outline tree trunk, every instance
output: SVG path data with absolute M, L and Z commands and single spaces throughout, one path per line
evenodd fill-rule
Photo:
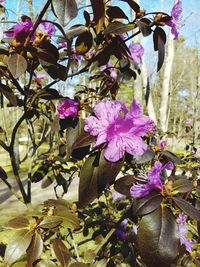
M 160 117 L 159 119 L 160 125 L 161 130 L 165 132 L 167 131 L 167 120 L 168 108 L 168 104 L 170 88 L 170 82 L 172 69 L 173 65 L 174 53 L 174 42 L 172 34 L 170 32 L 168 40 L 166 58 L 164 68 L 163 81 L 161 91 L 161 98 L 160 109 L 159 113 Z

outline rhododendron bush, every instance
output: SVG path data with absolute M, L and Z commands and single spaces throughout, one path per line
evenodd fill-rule
M 181 26 L 182 4 L 180 0 L 176 0 L 170 15 L 157 9 L 153 12 L 144 11 L 134 0 L 121 0 L 117 1 L 91 0 L 87 6 L 78 4 L 75 0 L 48 0 L 39 13 L 32 18 L 25 14 L 15 23 L 6 25 L 0 49 L 1 62 L 0 69 L 0 90 L 4 105 L 15 107 L 21 111 L 21 116 L 14 126 L 9 140 L 0 140 L 0 145 L 8 155 L 19 191 L 12 187 L 12 181 L 4 169 L 0 166 L 0 178 L 17 199 L 27 206 L 27 212 L 14 217 L 2 226 L 2 231 L 14 231 L 13 239 L 0 244 L 0 259 L 2 266 L 133 266 L 157 267 L 162 266 L 200 266 L 199 242 L 200 222 L 200 189 L 198 177 L 199 169 L 199 160 L 195 154 L 186 154 L 181 158 L 169 150 L 166 141 L 159 137 L 158 130 L 153 120 L 145 113 L 145 109 L 133 98 L 129 107 L 118 98 L 118 92 L 127 80 L 135 80 L 140 73 L 144 48 L 133 38 L 138 35 L 152 40 L 157 60 L 157 72 L 161 69 L 165 58 L 166 30 L 170 29 L 176 40 Z M 21 125 L 27 127 L 31 142 L 27 157 L 29 168 L 26 174 L 27 183 L 23 183 L 17 163 L 15 148 L 16 136 Z M 47 187 L 52 189 L 52 198 L 47 200 L 38 208 L 31 206 L 31 183 L 42 184 L 41 194 L 45 194 Z M 82 90 L 74 91 L 74 97 L 61 93 L 58 89 L 61 81 L 66 83 L 70 80 L 75 89 L 78 82 Z M 78 201 L 74 202 L 67 201 L 72 181 L 78 177 L 79 181 Z M 39 141 L 36 137 L 37 125 L 42 120 L 48 128 L 43 133 Z M 41 153 L 39 149 L 44 143 L 49 148 Z M 82 76 L 89 81 L 82 86 Z M 1 1 L 1 8 L 4 9 L 5 1 Z M 122 3 L 126 7 L 127 13 L 121 7 Z M 76 16 L 82 21 L 76 24 Z M 133 17 L 127 16 L 132 12 Z

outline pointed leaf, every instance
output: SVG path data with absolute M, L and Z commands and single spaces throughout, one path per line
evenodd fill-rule
M 93 142 L 94 144 L 95 138 L 96 137 L 91 136 L 89 133 L 85 132 L 83 132 L 77 139 L 73 145 L 73 149 L 75 149 L 87 146 L 92 144 Z
M 13 77 L 17 79 L 18 78 L 23 74 L 24 74 L 26 70 L 28 65 L 27 66 L 27 62 L 25 58 L 19 54 L 16 53 L 9 56 L 8 61 L 8 68 L 11 73 Z
M 32 241 L 27 251 L 27 256 L 28 266 L 32 266 L 33 263 L 40 258 L 41 255 L 43 250 L 43 241 L 40 234 L 36 232 L 35 233 L 33 237 Z
M 32 239 L 33 233 L 33 231 L 25 230 L 21 230 L 16 234 L 14 239 L 7 245 L 5 253 L 4 261 L 10 265 L 19 259 L 26 251 Z
M 152 31 L 150 26 L 145 22 L 147 21 L 137 20 L 136 23 L 139 28 L 139 29 L 143 35 L 145 37 L 150 35 Z
M 166 35 L 163 29 L 159 27 L 155 27 L 157 28 L 154 31 L 153 37 L 154 43 L 154 50 L 157 51 L 158 51 L 158 60 L 157 71 L 159 71 L 163 64 L 165 56 L 165 47 L 166 39 Z
M 177 226 L 176 221 L 172 213 L 168 208 L 164 207 L 162 208 L 160 207 L 153 212 L 149 214 L 144 216 L 140 222 L 138 230 L 138 242 L 140 253 L 141 258 L 145 264 L 149 267 L 161 266 L 165 267 L 169 267 L 170 265 L 176 257 L 178 253 L 178 247 L 179 241 L 177 235 Z
M 77 4 L 75 0 L 52 0 L 53 8 L 53 12 L 54 10 L 55 14 L 58 18 L 61 24 L 61 25 L 65 27 L 72 19 L 76 17 L 78 13 L 78 9 Z
M 56 257 L 59 261 L 62 267 L 67 267 L 69 263 L 71 256 L 69 251 L 65 245 L 61 240 L 57 239 L 56 238 L 53 242 L 53 247 Z
M 190 192 L 192 190 L 193 186 L 193 185 L 192 181 L 185 179 L 179 179 L 177 180 L 173 183 L 172 188 L 173 192 L 176 191 L 178 193 L 183 193 Z
M 109 6 L 106 12 L 110 19 L 120 18 L 123 19 L 127 19 L 128 21 L 128 18 L 122 9 L 117 6 Z
M 26 217 L 22 216 L 18 216 L 20 217 L 17 217 L 8 221 L 7 225 L 10 227 L 15 228 L 28 228 L 30 225 L 29 221 Z
M 121 22 L 117 21 L 113 21 L 115 22 L 110 23 L 104 31 L 104 34 L 114 34 L 118 35 L 123 34 L 129 31 L 134 29 L 136 27 L 135 24 L 125 24 Z
M 133 0 L 120 0 L 127 3 L 128 3 L 130 7 L 134 10 L 136 14 L 140 11 L 140 6 Z
M 123 195 L 130 196 L 131 196 L 130 191 L 131 186 L 132 186 L 135 181 L 135 177 L 132 175 L 129 175 L 122 177 L 116 180 L 116 182 L 114 184 L 114 189 L 118 192 Z
M 9 101 L 13 106 L 17 106 L 18 103 L 17 98 L 14 93 L 12 89 L 8 86 L 3 84 L 0 84 L 0 92 L 4 93 L 3 94 Z
M 145 215 L 152 212 L 159 207 L 163 199 L 161 195 L 160 194 L 158 195 L 153 195 L 147 198 L 145 198 L 141 199 L 136 202 L 136 206 L 134 208 L 133 213 L 137 215 L 138 216 Z
M 198 210 L 192 205 L 185 200 L 181 198 L 175 197 L 173 199 L 176 205 L 185 213 L 190 217 L 195 220 L 200 221 L 200 210 Z
M 58 226 L 62 223 L 62 219 L 54 216 L 45 216 L 47 217 L 43 217 L 45 218 L 40 222 L 39 227 L 46 229 L 50 229 L 54 228 Z
M 80 34 L 76 40 L 75 47 L 77 55 L 78 54 L 84 54 L 88 52 L 91 48 L 93 43 L 93 39 L 92 34 L 88 31 L 83 32 L 85 33 Z
M 92 10 L 93 8 L 94 21 L 96 26 L 96 30 L 97 34 L 100 32 L 103 26 L 105 17 L 105 11 L 104 0 L 91 0 Z

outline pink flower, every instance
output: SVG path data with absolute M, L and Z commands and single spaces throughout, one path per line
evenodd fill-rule
M 192 248 L 193 240 L 192 240 L 188 238 L 187 239 L 188 229 L 185 225 L 186 223 L 186 215 L 182 213 L 180 214 L 179 215 L 177 219 L 179 234 L 180 241 L 181 245 L 185 245 L 186 251 L 191 252 L 192 252 Z
M 30 19 L 26 18 L 25 21 L 23 21 L 19 23 L 16 24 L 11 30 L 3 32 L 5 33 L 7 37 L 11 38 L 15 38 L 17 42 L 24 42 L 27 37 L 32 29 L 33 25 L 32 21 Z
M 75 101 L 71 99 L 66 98 L 66 99 L 59 104 L 57 108 L 58 114 L 59 112 L 59 117 L 60 119 L 64 119 L 70 116 L 74 118 L 77 116 L 78 112 L 79 104 Z
M 147 182 L 144 184 L 135 184 L 131 187 L 130 191 L 132 196 L 136 198 L 144 197 L 145 196 L 149 194 L 153 189 L 157 189 L 161 190 L 163 187 L 162 180 L 161 182 L 160 176 L 164 169 L 167 169 L 172 170 L 174 166 L 172 162 L 169 162 L 163 166 L 161 162 L 160 161 L 156 161 L 154 164 L 154 165 L 147 175 Z
M 39 73 L 35 76 L 35 80 L 39 82 L 40 82 L 45 78 L 45 74 Z
M 115 201 L 118 199 L 126 198 L 126 196 L 122 194 L 118 193 L 120 192 L 114 191 L 112 194 L 114 202 Z
M 167 24 L 170 28 L 171 26 L 171 32 L 174 36 L 174 39 L 177 39 L 179 34 L 179 29 L 182 25 L 181 19 L 182 11 L 182 1 L 180 0 L 176 0 L 176 1 L 171 11 L 171 17 L 172 17 L 170 21 L 166 22 L 166 26 Z
M 192 118 L 188 118 L 187 120 L 186 118 L 186 123 L 192 125 L 193 123 L 193 119 Z
M 129 49 L 131 56 L 130 54 L 130 59 L 132 59 L 136 64 L 141 65 L 142 63 L 142 57 L 144 54 L 144 50 L 143 46 L 139 43 L 133 43 L 135 44 L 131 44 L 129 45 Z
M 51 23 L 47 22 L 41 22 L 38 27 L 37 30 L 38 30 L 51 36 L 51 35 L 55 34 L 56 30 L 55 26 Z
M 133 101 L 129 113 L 123 102 L 117 101 L 113 101 L 105 100 L 96 104 L 94 108 L 95 116 L 90 116 L 85 119 L 85 131 L 89 132 L 92 136 L 97 136 L 96 147 L 100 145 L 105 143 L 107 144 L 104 153 L 105 158 L 111 162 L 115 162 L 121 159 L 125 154 L 127 152 L 132 155 L 142 155 L 147 148 L 147 144 L 143 141 L 142 137 L 149 131 L 153 129 L 153 121 L 148 117 L 143 115 L 140 105 Z
M 164 141 L 161 141 L 160 145 L 161 149 L 163 149 L 167 147 L 168 145 L 166 140 L 162 140 Z
M 61 42 L 58 44 L 58 48 L 62 49 L 60 48 L 66 48 L 67 46 L 67 42 Z

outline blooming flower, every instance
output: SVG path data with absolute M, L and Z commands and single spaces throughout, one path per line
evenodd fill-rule
M 31 30 L 32 30 L 33 24 L 31 20 L 32 19 L 26 18 L 25 21 L 23 21 L 19 23 L 16 24 L 11 30 L 7 31 L 4 32 L 7 37 L 11 38 L 15 38 L 17 42 L 24 42 Z
M 166 23 L 170 28 L 171 26 L 171 32 L 174 36 L 174 39 L 177 39 L 179 34 L 179 29 L 182 25 L 181 19 L 182 11 L 182 1 L 180 0 L 176 0 L 176 1 L 171 11 L 171 18 L 172 16 L 171 20 L 166 22 Z
M 139 43 L 133 43 L 135 44 L 131 44 L 129 45 L 129 49 L 131 56 L 130 54 L 130 59 L 132 59 L 136 64 L 141 65 L 142 63 L 142 57 L 144 54 L 144 50 L 143 46 Z
M 42 31 L 40 32 L 45 33 L 51 36 L 51 35 L 55 34 L 56 30 L 55 26 L 51 23 L 47 22 L 41 22 L 38 27 L 37 30 L 38 31 Z
M 125 154 L 127 152 L 132 155 L 142 155 L 147 148 L 147 144 L 143 141 L 142 137 L 150 130 L 152 130 L 154 125 L 152 120 L 148 117 L 143 115 L 140 105 L 133 101 L 130 108 L 130 112 L 129 113 L 123 102 L 117 101 L 113 101 L 105 100 L 96 104 L 94 108 L 94 112 L 95 116 L 90 116 L 85 119 L 85 131 L 89 133 L 94 136 L 97 136 L 96 147 L 104 143 L 107 143 L 104 153 L 105 158 L 111 162 L 115 162 L 122 158 Z
M 59 112 L 59 117 L 60 119 L 64 119 L 70 116 L 74 118 L 77 116 L 78 112 L 78 106 L 79 106 L 77 102 L 71 99 L 66 98 L 66 99 L 59 104 L 57 108 L 58 114 Z
M 138 198 L 143 197 L 149 194 L 153 189 L 157 189 L 161 190 L 163 187 L 162 180 L 161 182 L 160 176 L 164 169 L 172 170 L 174 166 L 172 162 L 169 162 L 164 165 L 159 161 L 155 161 L 154 165 L 147 175 L 147 182 L 144 184 L 135 184 L 131 187 L 130 192 L 133 197 Z
M 186 220 L 186 215 L 182 213 L 180 214 L 179 215 L 177 219 L 179 234 L 180 241 L 181 245 L 185 245 L 186 251 L 191 252 L 192 250 L 192 246 L 193 242 L 192 240 L 187 238 L 188 230 L 189 229 L 185 226 Z

